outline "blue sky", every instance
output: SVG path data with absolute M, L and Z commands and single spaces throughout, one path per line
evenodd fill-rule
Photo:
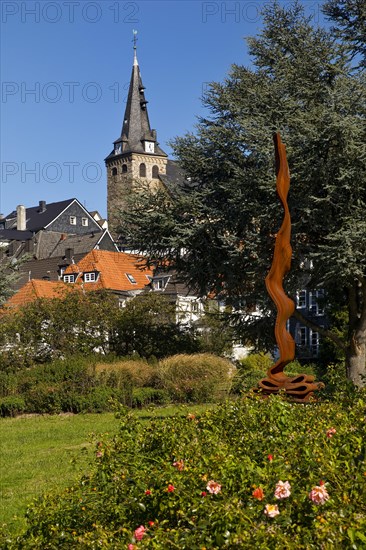
M 168 140 L 193 129 L 197 116 L 204 114 L 200 98 L 209 81 L 223 81 L 233 63 L 250 65 L 244 38 L 256 34 L 261 27 L 260 12 L 263 1 L 189 1 L 49 0 L 33 1 L 1 0 L 1 169 L 0 212 L 7 214 L 19 204 L 36 205 L 40 199 L 49 202 L 76 197 L 90 210 L 98 209 L 102 215 L 106 216 L 106 180 L 104 159 L 111 151 L 113 142 L 120 134 L 133 57 L 132 30 L 138 30 L 138 57 L 146 94 L 151 125 L 156 128 L 160 145 L 169 154 Z M 321 23 L 320 2 L 304 1 L 307 10 Z

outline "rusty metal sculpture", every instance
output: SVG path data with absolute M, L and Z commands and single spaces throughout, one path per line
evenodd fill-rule
M 292 248 L 290 243 L 291 229 L 291 220 L 287 200 L 290 183 L 290 179 L 285 146 L 282 142 L 278 132 L 274 137 L 275 146 L 277 182 L 276 190 L 284 209 L 284 218 L 280 229 L 276 237 L 272 266 L 265 280 L 267 290 L 277 308 L 277 315 L 275 327 L 275 336 L 280 355 L 278 360 L 267 372 L 267 377 L 261 380 L 259 386 L 263 393 L 268 395 L 283 390 L 294 400 L 300 402 L 307 402 L 313 396 L 314 392 L 325 385 L 321 383 L 314 382 L 314 377 L 306 374 L 301 374 L 291 378 L 284 373 L 285 366 L 295 358 L 295 342 L 286 327 L 287 321 L 294 312 L 295 304 L 286 294 L 283 288 L 283 278 L 290 269 L 291 264 Z

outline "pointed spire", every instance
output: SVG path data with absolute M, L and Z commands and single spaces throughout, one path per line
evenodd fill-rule
M 152 152 L 154 154 L 167 156 L 165 152 L 158 146 L 156 138 L 156 131 L 151 129 L 148 115 L 147 106 L 148 101 L 145 98 L 145 87 L 143 86 L 137 58 L 137 31 L 133 30 L 133 42 L 134 58 L 130 83 L 127 101 L 120 138 L 114 142 L 115 146 L 114 154 L 121 154 L 133 152 L 140 153 Z M 146 142 L 150 143 L 149 147 L 146 146 Z
M 134 44 L 133 49 L 134 47 L 134 61 L 133 65 L 135 66 L 138 65 L 137 54 L 137 30 L 133 30 L 133 36 L 134 34 L 133 40 Z

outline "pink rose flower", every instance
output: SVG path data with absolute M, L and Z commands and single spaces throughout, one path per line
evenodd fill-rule
M 141 541 L 145 534 L 146 529 L 145 528 L 145 527 L 141 525 L 141 526 L 137 528 L 134 532 L 134 536 L 137 541 Z
M 336 429 L 332 427 L 333 428 L 328 429 L 326 433 L 326 436 L 329 438 L 334 437 L 332 436 L 336 433 Z
M 210 480 L 207 484 L 207 490 L 212 494 L 218 494 L 221 490 L 221 485 L 213 480 Z
M 330 497 L 325 487 L 325 486 L 324 482 L 321 482 L 319 486 L 317 486 L 313 487 L 309 494 L 309 497 L 311 501 L 318 505 L 324 504 Z
M 174 485 L 170 484 L 169 483 L 167 490 L 169 492 L 174 492 L 175 488 Z
M 137 545 L 131 544 L 128 545 L 128 550 L 136 550 L 137 547 L 135 546 Z
M 264 512 L 265 515 L 270 518 L 274 518 L 275 516 L 279 515 L 280 511 L 279 513 L 278 507 L 277 505 L 269 504 L 268 503 L 265 507 Z
M 274 494 L 275 498 L 280 499 L 288 498 L 291 494 L 291 486 L 289 482 L 288 481 L 282 482 L 284 481 L 279 481 L 276 485 L 275 493 Z

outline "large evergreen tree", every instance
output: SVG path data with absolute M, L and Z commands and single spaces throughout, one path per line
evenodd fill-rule
M 360 386 L 365 372 L 366 328 L 366 171 L 365 81 L 363 72 L 351 73 L 345 50 L 329 31 L 313 27 L 299 3 L 287 9 L 276 3 L 266 6 L 263 13 L 264 25 L 260 35 L 247 40 L 254 68 L 234 65 L 224 83 L 212 83 L 204 99 L 209 115 L 200 119 L 195 132 L 173 142 L 174 151 L 187 175 L 187 184 L 168 198 L 163 193 L 153 194 L 144 190 L 131 198 L 130 211 L 124 213 L 124 229 L 147 251 L 152 261 L 168 260 L 205 294 L 212 291 L 220 292 L 233 301 L 244 297 L 248 306 L 258 302 L 265 314 L 274 308 L 267 297 L 263 281 L 271 263 L 275 234 L 281 222 L 282 213 L 275 192 L 273 132 L 279 130 L 286 145 L 291 175 L 290 208 L 293 224 L 294 262 L 285 285 L 290 293 L 306 284 L 327 289 L 328 300 L 349 306 L 349 335 L 343 340 L 328 330 L 318 327 L 319 331 L 333 340 L 347 354 L 348 377 Z M 246 317 L 245 329 L 252 329 L 252 338 L 264 338 L 272 332 L 265 316 L 261 319 Z M 306 324 L 313 326 L 297 311 L 295 315 Z

